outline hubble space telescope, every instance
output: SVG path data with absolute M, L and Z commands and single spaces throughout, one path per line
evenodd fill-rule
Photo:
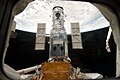
M 74 69 L 71 65 L 70 63 L 71 61 L 68 55 L 68 48 L 67 41 L 68 43 L 67 38 L 66 31 L 64 25 L 65 19 L 64 21 L 65 14 L 64 16 L 64 11 L 63 7 L 59 6 L 55 6 L 52 11 L 53 11 L 53 17 L 52 15 L 53 20 L 51 21 L 53 21 L 52 30 L 50 31 L 49 50 L 49 57 L 48 62 L 46 62 L 42 63 L 40 73 L 41 71 L 40 76 L 40 80 L 70 80 L 77 78 L 78 78 L 76 73 Z M 45 47 L 45 24 L 43 23 L 39 23 L 38 26 L 36 37 L 36 44 L 35 49 L 38 50 L 43 50 Z M 71 23 L 72 29 L 72 35 L 73 33 L 72 37 L 73 41 L 72 40 L 73 46 L 73 48 L 81 48 L 81 44 L 80 44 L 81 42 L 80 37 L 79 24 L 77 23 Z
M 64 19 L 65 16 L 63 7 L 57 6 L 55 6 L 52 11 L 53 11 L 53 17 L 52 15 L 53 20 L 51 21 L 53 21 L 52 30 L 50 32 L 50 38 L 49 45 L 50 43 L 49 55 L 50 59 L 52 57 L 56 58 L 54 57 L 68 57 L 68 44 L 66 31 L 64 25 L 65 20 Z M 80 32 L 79 26 L 79 22 L 75 22 L 77 23 L 71 23 L 71 29 L 72 41 L 72 45 L 73 49 L 82 49 L 82 42 Z M 46 24 L 44 23 L 38 23 L 38 26 L 36 36 L 36 43 L 35 50 L 44 50 L 45 48 L 45 30 Z

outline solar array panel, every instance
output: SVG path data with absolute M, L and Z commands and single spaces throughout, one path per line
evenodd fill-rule
M 36 39 L 35 50 L 44 50 L 45 48 L 45 30 L 46 24 L 44 23 L 38 23 L 37 31 L 36 35 Z
M 72 43 L 72 48 L 75 49 L 82 49 L 83 48 L 82 43 L 80 31 L 79 23 L 75 22 L 77 23 L 71 23 L 71 29 Z

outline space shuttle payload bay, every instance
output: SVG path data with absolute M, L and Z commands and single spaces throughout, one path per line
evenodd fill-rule
M 64 16 L 64 11 L 63 7 L 59 6 L 55 6 L 52 11 L 53 11 L 53 15 L 52 19 L 53 23 L 51 33 L 50 31 L 49 50 L 49 58 L 47 62 L 43 62 L 42 64 L 37 67 L 36 66 L 31 68 L 18 71 L 16 72 L 20 73 L 28 71 L 26 72 L 28 72 L 34 69 L 37 69 L 37 71 L 35 75 L 32 75 L 32 79 L 37 80 L 59 80 L 69 80 L 78 79 L 78 80 L 82 78 L 81 75 L 80 68 L 75 69 L 75 68 L 71 66 L 71 61 L 68 55 L 68 51 L 67 36 L 66 31 L 64 27 L 64 20 L 65 14 Z M 38 26 L 36 37 L 36 50 L 44 50 L 45 48 L 45 24 L 43 23 L 39 23 Z M 78 48 L 82 48 L 81 45 L 77 45 L 81 43 L 82 43 L 80 39 L 81 39 L 79 28 L 79 23 L 71 23 L 72 40 L 73 48 L 73 49 Z M 42 68 L 40 70 L 40 72 L 38 68 Z M 36 74 L 38 73 L 39 75 Z

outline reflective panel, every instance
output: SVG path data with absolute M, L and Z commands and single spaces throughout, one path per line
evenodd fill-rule
M 36 35 L 36 39 L 35 50 L 44 50 L 45 48 L 45 28 L 46 24 L 44 23 L 38 23 L 37 31 Z
M 71 23 L 71 30 L 72 34 L 71 32 L 72 36 L 72 48 L 75 49 L 82 49 L 83 48 L 82 43 L 80 31 L 79 23 Z

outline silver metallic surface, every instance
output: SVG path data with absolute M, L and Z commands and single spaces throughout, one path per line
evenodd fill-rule
M 65 48 L 67 36 L 66 38 L 66 32 L 64 26 L 64 15 L 65 17 L 64 13 L 63 8 L 59 6 L 55 6 L 53 9 L 53 23 L 52 27 L 53 27 L 50 33 L 50 52 L 49 57 L 65 57 Z

